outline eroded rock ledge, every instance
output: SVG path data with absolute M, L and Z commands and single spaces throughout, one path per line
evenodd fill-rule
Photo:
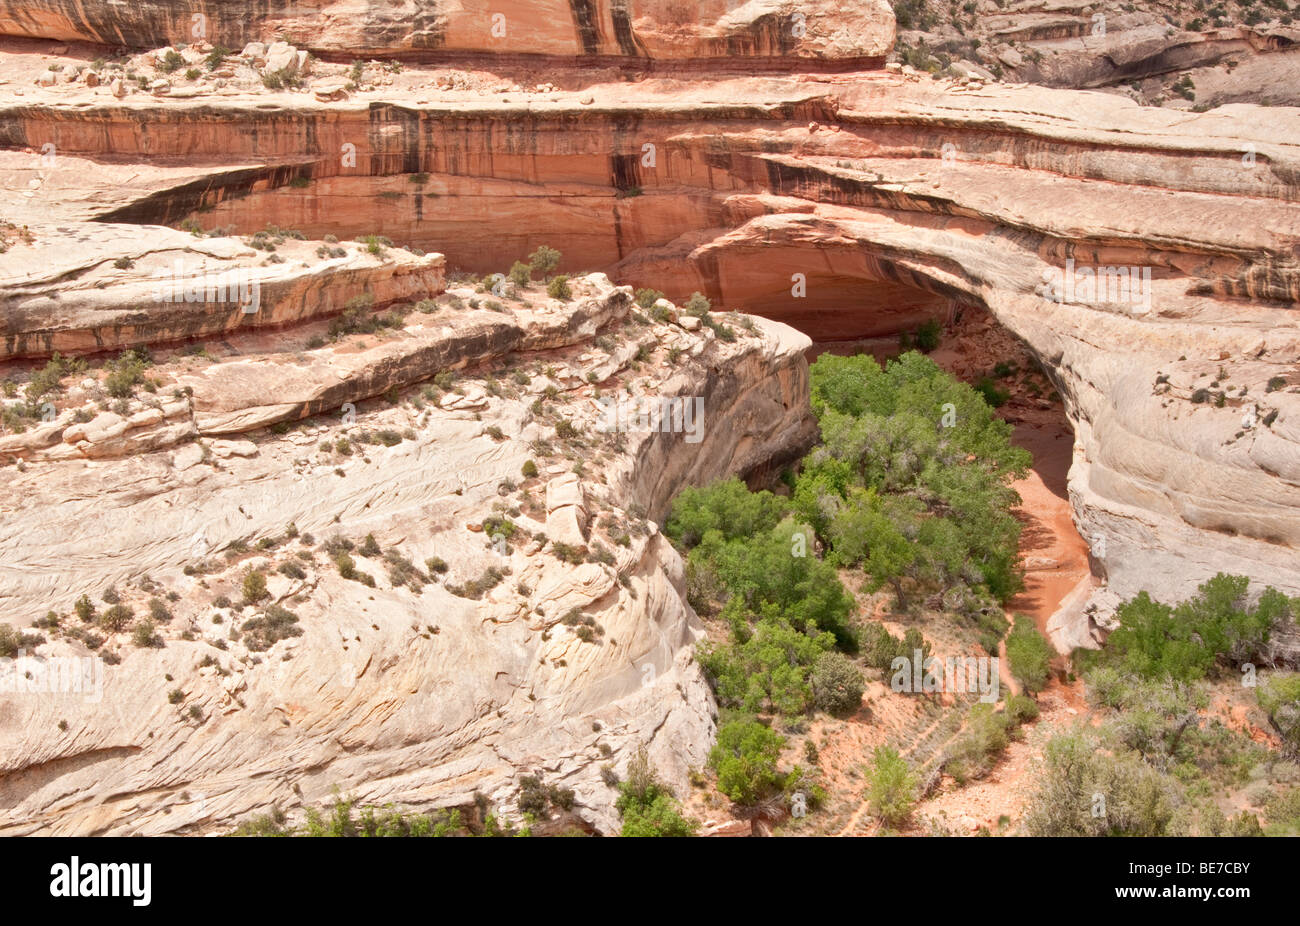
M 166 646 L 137 649 L 118 633 L 99 646 L 121 654 L 121 664 L 100 664 L 81 641 L 64 636 L 39 647 L 43 656 L 87 655 L 102 674 L 103 695 L 0 694 L 0 829 L 7 833 L 168 833 L 223 828 L 254 812 L 320 803 L 336 786 L 367 802 L 441 807 L 472 803 L 476 792 L 509 809 L 520 777 L 533 771 L 576 792 L 575 814 L 586 825 L 606 831 L 617 825 L 601 766 L 619 767 L 643 743 L 678 786 L 706 758 L 715 706 L 692 655 L 699 624 L 684 601 L 683 563 L 645 514 L 661 509 L 682 486 L 749 469 L 811 438 L 804 337 L 777 323 L 728 316 L 736 341 L 631 314 L 630 292 L 597 275 L 574 281 L 570 303 L 532 291 L 477 310 L 469 302 L 491 299 L 460 288 L 388 332 L 344 336 L 326 347 L 207 360 L 176 353 L 151 369 L 184 397 L 164 402 L 159 419 L 129 430 L 174 438 L 145 441 L 80 460 L 81 440 L 27 464 L 1 487 L 4 614 L 35 615 L 113 586 L 139 616 L 156 597 L 173 616 L 157 626 Z M 665 394 L 703 399 L 695 434 L 600 430 L 606 415 L 596 394 L 655 404 Z M 294 611 L 302 634 L 257 650 L 257 633 L 231 633 L 274 603 Z M 345 577 L 320 542 L 368 535 L 394 560 L 353 552 L 358 573 L 373 576 L 373 586 Z M 234 612 L 249 571 L 269 576 L 268 598 Z M 519 531 L 503 542 L 481 527 L 489 517 L 509 518 Z M 97 418 L 78 434 L 108 433 Z

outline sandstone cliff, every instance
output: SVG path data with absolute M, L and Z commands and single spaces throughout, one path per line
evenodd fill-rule
M 182 387 L 175 412 L 143 425 L 168 438 L 122 446 L 102 415 L 79 432 L 76 453 L 42 455 L 3 484 L 5 616 L 68 610 L 75 596 L 111 587 L 140 615 L 165 588 L 175 592 L 160 649 L 134 647 L 112 633 L 98 651 L 121 653 L 121 662 L 101 665 L 103 693 L 52 695 L 20 690 L 0 695 L 2 828 L 9 833 L 161 833 L 227 825 L 255 811 L 321 802 L 336 786 L 366 801 L 442 806 L 471 804 L 476 793 L 509 808 L 519 776 L 533 771 L 577 793 L 576 816 L 600 831 L 613 827 L 612 791 L 600 775 L 646 744 L 663 772 L 683 788 L 687 769 L 702 763 L 712 735 L 713 700 L 692 657 L 697 621 L 684 603 L 682 561 L 644 516 L 685 485 L 752 468 L 810 438 L 803 337 L 764 321 L 731 344 L 669 325 L 630 322 L 628 293 L 597 276 L 576 283 L 573 304 L 527 296 L 507 309 L 421 312 L 384 336 L 351 336 L 314 351 L 261 350 L 217 360 L 162 359 L 155 374 Z M 696 441 L 681 432 L 602 432 L 598 388 L 655 400 L 664 393 L 703 397 Z M 371 534 L 389 558 L 355 556 L 370 585 L 345 577 L 319 543 Z M 247 622 L 275 603 L 293 611 L 302 634 L 259 649 Z M 411 385 L 468 365 L 469 369 L 431 406 Z M 235 611 L 249 570 L 270 576 L 268 599 Z M 40 647 L 42 657 L 88 653 L 75 633 Z M 499 542 L 478 527 L 491 516 L 511 518 L 521 532 Z M 606 352 L 590 339 L 625 331 L 634 347 Z M 447 565 L 417 578 L 400 566 L 437 557 Z M 361 400 L 395 389 L 404 397 L 398 406 Z M 556 439 L 560 417 L 582 437 Z M 542 466 L 535 477 L 519 475 L 529 459 Z M 575 567 L 567 549 L 594 554 Z M 584 460 L 580 478 L 565 457 Z
M 269 42 L 278 36 L 317 53 L 351 58 L 378 55 L 431 60 L 477 54 L 500 58 L 548 56 L 565 58 L 711 61 L 741 66 L 748 59 L 864 62 L 883 59 L 893 39 L 893 14 L 885 0 L 867 0 L 846 6 L 826 0 L 796 3 L 791 0 L 694 0 L 680 3 L 663 0 L 553 0 L 526 3 L 450 2 L 443 0 L 408 0 L 383 6 L 351 0 L 317 0 L 307 3 L 264 4 L 253 10 L 239 0 L 203 0 L 197 3 L 156 3 L 144 5 L 83 4 L 64 0 L 7 0 L 0 4 L 0 34 L 80 41 L 140 48 L 203 40 L 237 50 L 252 42 Z

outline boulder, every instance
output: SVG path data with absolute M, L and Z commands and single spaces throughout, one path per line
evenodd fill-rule
M 284 42 L 275 42 L 266 50 L 264 69 L 272 72 L 286 70 L 292 72 L 297 72 L 298 66 L 298 51 L 295 47 Z
M 344 82 L 338 81 L 332 81 L 312 86 L 312 89 L 317 100 L 322 101 L 337 101 L 347 98 L 347 93 Z

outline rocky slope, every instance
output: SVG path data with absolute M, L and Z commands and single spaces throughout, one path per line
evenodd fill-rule
M 1200 111 L 1234 101 L 1287 106 L 1300 104 L 1296 79 L 1300 63 L 1300 34 L 1294 5 L 1284 0 L 1242 0 L 1233 4 L 1175 0 L 1142 0 L 1115 6 L 1082 0 L 896 0 L 899 36 L 890 58 L 915 69 L 1071 88 L 1107 88 L 1145 104 Z
M 5 833 L 160 833 L 226 825 L 254 811 L 320 802 L 337 787 L 372 802 L 472 806 L 475 794 L 510 807 L 519 777 L 532 771 L 578 794 L 573 814 L 587 826 L 610 829 L 612 792 L 599 772 L 644 744 L 679 787 L 708 750 L 715 708 L 691 653 L 697 622 L 682 598 L 682 562 L 646 519 L 684 485 L 750 469 L 810 439 L 803 338 L 765 321 L 726 345 L 709 330 L 631 321 L 629 293 L 596 276 L 575 283 L 572 304 L 524 293 L 499 311 L 467 305 L 472 289 L 377 335 L 350 335 L 311 351 L 287 340 L 260 347 L 253 332 L 227 340 L 230 356 L 160 355 L 150 374 L 172 399 L 142 398 L 64 431 L 54 451 L 38 450 L 3 483 L 4 614 L 66 611 L 83 591 L 105 612 L 104 590 L 141 616 L 163 605 L 159 648 L 131 646 L 128 629 L 91 641 L 70 613 L 40 655 L 120 654 L 97 669 L 103 692 L 46 696 L 21 691 L 4 695 L 1 816 Z M 601 431 L 600 391 L 653 401 L 663 394 L 706 397 L 691 433 Z M 276 614 L 275 605 L 292 611 L 302 634 L 270 644 L 252 621 Z M 330 556 L 369 533 L 385 554 L 356 547 L 352 579 Z M 248 573 L 269 576 L 267 597 L 241 605 Z M 92 377 L 59 400 L 69 407 L 98 392 Z M 493 516 L 517 526 L 493 536 Z

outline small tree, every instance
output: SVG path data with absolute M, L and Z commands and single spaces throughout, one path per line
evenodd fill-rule
M 133 614 L 130 608 L 122 604 L 116 604 L 104 612 L 99 619 L 100 626 L 111 632 L 118 632 L 124 630 L 131 622 Z
M 515 261 L 510 270 L 508 275 L 510 279 L 515 285 L 521 289 L 526 289 L 532 282 L 531 277 L 532 267 L 520 261 Z
M 1007 639 L 1006 648 L 1011 674 L 1030 692 L 1040 691 L 1045 686 L 1050 674 L 1054 650 L 1030 619 L 1018 615 Z
M 873 755 L 873 764 L 867 768 L 868 785 L 867 798 L 871 814 L 886 824 L 897 825 L 908 819 L 915 803 L 917 780 L 908 763 L 895 749 L 884 745 L 877 747 Z
M 529 257 L 529 265 L 533 271 L 545 277 L 557 268 L 561 259 L 561 252 L 542 244 Z
M 266 579 L 262 573 L 253 570 L 245 575 L 242 586 L 244 598 L 249 602 L 260 601 L 268 595 Z
M 138 622 L 132 630 L 132 642 L 137 647 L 144 648 L 160 646 L 162 642 L 161 638 L 156 632 L 156 626 L 151 619 L 145 618 Z

